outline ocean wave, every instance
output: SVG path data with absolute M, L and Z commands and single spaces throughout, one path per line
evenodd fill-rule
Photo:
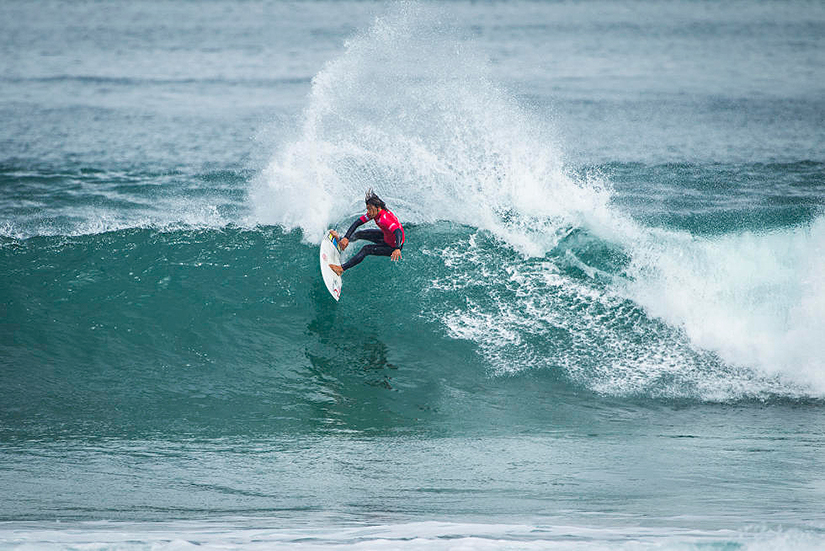
M 254 175 L 229 171 L 192 175 L 109 172 L 104 170 L 33 171 L 12 167 L 1 174 L 13 193 L 0 206 L 11 215 L 2 225 L 2 268 L 11 276 L 3 294 L 10 331 L 4 336 L 9 368 L 21 377 L 57 366 L 64 383 L 79 369 L 83 380 L 138 380 L 145 384 L 148 403 L 122 389 L 123 411 L 157 408 L 174 418 L 174 403 L 191 410 L 201 398 L 222 412 L 228 395 L 255 396 L 263 382 L 288 390 L 269 401 L 291 404 L 305 391 L 314 396 L 299 407 L 344 399 L 341 388 L 364 384 L 393 390 L 394 353 L 457 379 L 548 373 L 551 380 L 606 397 L 715 401 L 820 399 L 825 393 L 821 324 L 825 297 L 822 216 L 800 224 L 700 236 L 680 229 L 646 226 L 620 205 L 607 170 L 571 170 L 547 117 L 528 110 L 489 77 L 489 64 L 430 9 L 403 3 L 347 44 L 346 51 L 317 74 L 297 138 L 279 145 L 267 167 Z M 343 229 L 361 208 L 358 197 L 374 186 L 408 227 L 408 243 L 400 266 L 373 259 L 346 275 L 343 303 L 332 307 L 319 281 L 315 245 L 329 226 Z M 358 376 L 329 382 L 319 393 L 307 389 L 341 364 Z M 190 389 L 180 385 L 194 365 L 207 375 Z M 447 364 L 434 351 L 453 350 L 458 361 Z M 35 383 L 38 397 L 61 392 Z M 349 335 L 347 344 L 335 342 L 341 330 Z
M 731 361 L 707 344 L 702 347 L 672 313 L 653 315 L 645 297 L 629 298 L 642 281 L 626 277 L 634 262 L 622 249 L 578 229 L 561 239 L 560 245 L 542 258 L 526 258 L 491 233 L 459 224 L 408 225 L 409 245 L 400 264 L 373 257 L 346 275 L 342 302 L 334 304 L 319 280 L 316 248 L 305 244 L 301 232 L 272 227 L 173 230 L 132 229 L 93 235 L 42 237 L 7 241 L 0 249 L 0 265 L 8 279 L 0 294 L 4 308 L 3 357 L 6 431 L 82 430 L 77 424 L 90 423 L 95 432 L 174 430 L 190 431 L 275 430 L 272 423 L 297 430 L 320 422 L 332 429 L 358 430 L 376 425 L 373 411 L 358 404 L 389 401 L 415 419 L 434 396 L 458 394 L 484 408 L 504 378 L 538 376 L 559 403 L 578 404 L 600 395 L 623 400 L 686 400 L 694 402 L 820 400 L 815 362 L 808 373 L 786 365 L 778 345 L 768 367 Z M 759 346 L 782 344 L 784 335 L 761 332 Z M 665 301 L 685 284 L 653 294 Z M 801 326 L 800 338 L 811 338 L 817 327 Z M 805 358 L 806 349 L 792 348 L 786 353 Z M 398 391 L 405 393 L 403 401 L 390 399 Z M 708 316 L 727 314 L 708 307 Z
M 646 395 L 721 400 L 778 395 L 825 394 L 822 342 L 818 334 L 825 288 L 820 278 L 823 219 L 809 209 L 802 223 L 759 226 L 746 230 L 734 228 L 705 237 L 677 229 L 646 226 L 623 208 L 605 169 L 570 170 L 547 117 L 528 111 L 489 77 L 489 62 L 471 49 L 434 11 L 406 3 L 348 42 L 345 52 L 317 74 L 297 138 L 282 145 L 252 184 L 250 199 L 251 220 L 302 231 L 305 241 L 317 243 L 325 229 L 356 215 L 364 188 L 375 187 L 402 220 L 428 227 L 442 223 L 479 229 L 479 233 L 438 246 L 420 245 L 439 265 L 425 287 L 440 299 L 429 314 L 441 321 L 449 336 L 474 342 L 493 373 L 517 373 L 538 369 L 559 370 L 586 388 L 608 395 Z M 697 171 L 690 163 L 656 169 L 656 173 Z M 688 188 L 677 188 L 668 196 L 677 197 Z M 805 172 L 810 168 L 804 163 L 790 167 Z

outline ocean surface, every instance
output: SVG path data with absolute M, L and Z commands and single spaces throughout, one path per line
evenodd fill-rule
M 6 1 L 0 8 L 0 550 L 290 549 L 814 550 L 825 546 L 825 3 L 804 0 L 486 2 Z M 408 239 L 400 263 L 372 257 L 346 274 L 339 304 L 321 284 L 317 247 L 327 227 L 343 230 L 363 211 L 363 194 L 372 186 L 404 223 Z

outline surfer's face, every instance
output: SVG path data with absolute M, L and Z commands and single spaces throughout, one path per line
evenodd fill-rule
M 366 207 L 367 212 L 367 216 L 371 219 L 374 219 L 379 213 L 379 208 L 373 205 L 369 204 Z

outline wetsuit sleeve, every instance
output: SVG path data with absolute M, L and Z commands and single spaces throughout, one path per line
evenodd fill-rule
M 347 231 L 344 237 L 349 240 L 351 236 L 357 228 L 367 222 L 366 216 L 363 215 L 353 222 L 349 229 Z
M 395 247 L 396 249 L 400 249 L 402 245 L 403 239 L 402 230 L 399 228 L 394 230 L 395 240 L 396 238 Z

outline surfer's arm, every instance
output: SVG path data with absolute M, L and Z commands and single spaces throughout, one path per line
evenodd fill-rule
M 344 237 L 348 241 L 357 228 L 365 223 L 370 219 L 365 216 L 361 216 L 353 222 L 347 231 Z
M 396 261 L 401 258 L 401 248 L 403 244 L 403 237 L 402 230 L 399 228 L 393 232 L 396 240 L 395 244 L 395 248 L 391 254 L 391 260 Z
M 344 237 L 339 239 L 339 244 L 342 251 L 346 249 L 349 243 L 350 239 L 349 239 L 356 229 L 365 223 L 370 219 L 366 216 L 362 216 L 357 219 L 353 223 L 347 231 Z

